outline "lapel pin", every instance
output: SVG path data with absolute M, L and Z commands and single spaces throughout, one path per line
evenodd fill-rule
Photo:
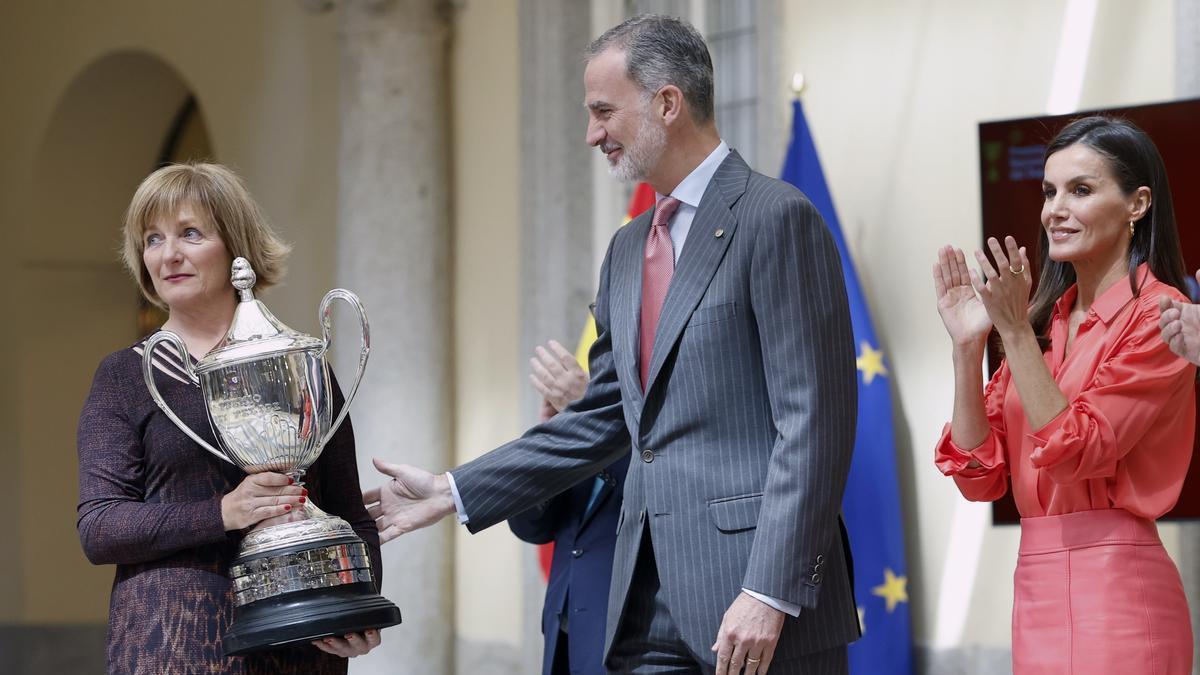
M 714 232 L 714 236 L 717 238 L 722 238 L 725 233 L 726 232 L 722 229 L 718 229 Z

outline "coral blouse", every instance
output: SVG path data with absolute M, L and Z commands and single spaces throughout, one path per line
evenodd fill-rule
M 1040 429 L 1031 429 L 1005 361 L 985 388 L 985 407 L 990 428 L 987 438 L 975 449 L 961 449 L 951 441 L 951 424 L 946 425 L 936 448 L 935 463 L 944 474 L 952 476 L 963 495 L 971 501 L 993 501 L 1004 495 L 1010 475 L 1016 504 L 1022 517 L 1057 515 L 1096 509 L 1121 508 L 1144 518 L 1158 518 L 1177 502 L 1192 454 L 1195 422 L 1195 366 L 1172 353 L 1160 337 L 1158 299 L 1161 294 L 1184 300 L 1180 291 L 1157 280 L 1144 263 L 1137 271 L 1141 293 L 1135 298 L 1125 277 L 1099 295 L 1079 328 L 1070 353 L 1065 353 L 1069 313 L 1076 299 L 1077 287 L 1071 286 L 1055 304 L 1050 327 L 1050 348 L 1043 357 L 1069 404 L 1060 414 Z M 973 458 L 982 466 L 967 468 Z

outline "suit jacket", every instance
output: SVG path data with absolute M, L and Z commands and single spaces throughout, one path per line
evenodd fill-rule
M 637 373 L 643 252 L 652 214 L 641 215 L 614 234 L 602 267 L 595 308 L 598 337 L 590 353 L 591 383 L 582 399 L 524 436 L 452 471 L 472 531 L 483 529 L 586 478 L 633 445 L 620 519 L 609 605 L 606 654 L 621 620 L 644 528 L 649 527 L 666 604 L 684 640 L 697 658 L 713 664 L 712 646 L 725 611 L 743 587 L 803 607 L 799 617 L 785 619 L 775 658 L 780 661 L 848 643 L 860 635 L 839 511 L 853 446 L 856 415 L 856 366 L 848 306 L 837 248 L 821 217 L 805 196 L 790 185 L 756 173 L 734 151 L 721 164 L 702 197 L 664 302 L 644 394 Z
M 555 543 L 543 609 L 542 628 L 545 639 L 543 675 L 551 675 L 560 631 L 560 617 L 564 615 L 568 618 L 568 660 L 571 672 L 581 675 L 606 675 L 604 652 L 607 605 L 616 539 L 616 529 L 622 502 L 621 497 L 630 460 L 626 455 L 601 473 L 602 484 L 594 503 L 588 508 L 595 482 L 587 479 L 542 505 L 509 519 L 509 528 L 522 540 L 536 544 Z

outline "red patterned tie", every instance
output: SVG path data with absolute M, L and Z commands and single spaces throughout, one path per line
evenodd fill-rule
M 674 251 L 668 224 L 681 203 L 678 199 L 667 197 L 658 202 L 645 248 L 643 267 L 642 298 L 640 321 L 640 379 L 644 391 L 648 377 L 653 345 L 663 303 L 669 287 L 675 264 Z

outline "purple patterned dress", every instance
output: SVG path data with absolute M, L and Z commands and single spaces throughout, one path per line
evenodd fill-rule
M 241 533 L 224 531 L 220 499 L 237 486 L 246 474 L 199 447 L 165 417 L 150 397 L 141 373 L 143 342 L 105 357 L 99 367 L 79 421 L 78 438 L 80 492 L 77 526 L 85 554 L 95 564 L 116 564 L 110 604 L 107 658 L 109 673 L 345 674 L 347 659 L 330 656 L 307 644 L 240 657 L 225 657 L 221 639 L 231 622 L 233 606 L 228 566 L 236 554 Z M 348 417 L 304 478 L 311 499 L 324 510 L 345 519 L 369 546 L 376 582 L 381 583 L 378 531 L 362 504 L 352 431 Z M 188 380 L 172 347 L 164 345 L 156 351 L 156 383 L 165 400 L 190 427 L 215 446 L 199 388 Z M 335 384 L 335 412 L 344 402 Z

